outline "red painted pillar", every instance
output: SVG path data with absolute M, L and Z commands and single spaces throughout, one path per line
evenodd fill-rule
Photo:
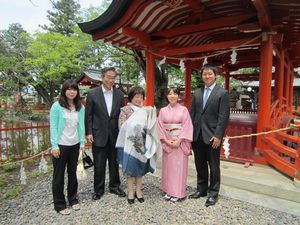
M 155 62 L 153 54 L 150 54 L 152 53 L 146 51 L 146 105 L 153 106 L 154 106 L 154 95 L 155 91 L 154 87 L 155 79 Z
M 292 67 L 290 69 L 290 85 L 289 100 L 289 108 L 292 113 L 293 107 L 293 86 L 294 78 L 294 74 L 293 70 L 294 71 Z
M 290 68 L 289 64 L 290 66 L 289 62 L 288 65 L 285 70 L 284 88 L 283 89 L 283 96 L 285 100 L 284 102 L 287 106 L 289 101 L 289 99 L 288 101 L 289 97 L 289 89 L 290 77 L 289 79 L 290 75 Z
M 230 75 L 228 71 L 226 71 L 225 80 L 225 88 L 229 93 L 230 85 Z
M 282 49 L 280 56 L 280 57 L 277 61 L 276 67 L 275 80 L 275 100 L 279 100 L 279 108 L 283 107 L 282 106 L 283 91 L 284 79 L 284 70 L 285 58 L 285 54 L 283 50 Z
M 257 132 L 262 132 L 266 126 L 270 124 L 270 118 L 271 98 L 271 91 L 272 71 L 272 67 L 273 53 L 272 55 L 273 47 L 273 39 L 271 35 L 264 33 L 262 42 L 261 47 L 260 63 L 259 86 L 258 107 Z M 256 146 L 259 151 L 263 149 L 262 136 L 257 136 Z
M 189 109 L 191 104 L 191 73 L 192 71 L 190 67 L 188 66 L 186 66 L 185 73 L 185 103 L 184 101 L 185 106 Z

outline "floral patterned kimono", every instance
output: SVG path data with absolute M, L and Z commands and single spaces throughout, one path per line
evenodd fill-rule
M 161 147 L 157 131 L 156 118 L 156 109 L 151 107 L 138 107 L 128 102 L 128 105 L 122 108 L 119 119 L 119 123 L 120 129 L 116 145 L 117 151 L 118 149 L 117 161 L 122 167 L 123 172 L 133 177 L 140 177 L 144 175 L 149 172 L 153 173 L 156 167 L 156 159 L 158 156 L 158 152 L 161 148 Z
M 191 119 L 187 108 L 177 103 L 173 108 L 169 105 L 161 109 L 159 113 L 158 122 L 160 137 L 162 144 L 163 151 L 162 164 L 162 180 L 161 187 L 164 192 L 169 195 L 181 199 L 186 197 L 187 167 L 188 169 L 188 156 L 191 155 L 191 143 L 193 136 L 193 128 Z M 181 145 L 177 148 L 172 148 L 165 143 L 164 144 L 164 140 L 175 140 L 178 139 L 182 139 Z

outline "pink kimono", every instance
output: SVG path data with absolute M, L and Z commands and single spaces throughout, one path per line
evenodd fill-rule
M 191 143 L 193 136 L 193 128 L 191 119 L 187 108 L 177 103 L 173 108 L 169 105 L 161 109 L 159 113 L 158 122 L 159 131 L 160 135 L 160 139 L 162 142 L 163 153 L 162 162 L 162 180 L 161 187 L 163 191 L 167 194 L 171 196 L 176 197 L 181 199 L 186 197 L 186 183 L 187 179 L 188 157 L 191 153 Z M 179 139 L 183 139 L 178 149 L 172 148 L 166 144 L 163 140 Z

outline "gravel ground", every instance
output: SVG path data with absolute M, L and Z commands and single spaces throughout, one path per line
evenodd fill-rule
M 107 189 L 103 197 L 98 201 L 92 201 L 91 197 L 93 192 L 93 169 L 88 170 L 89 175 L 87 180 L 79 182 L 79 195 L 81 207 L 80 211 L 74 211 L 69 215 L 63 216 L 54 211 L 53 207 L 51 189 L 51 175 L 43 176 L 33 185 L 25 188 L 24 192 L 19 196 L 0 206 L 0 224 L 6 225 L 27 224 L 93 224 L 162 224 L 181 224 L 179 225 L 202 224 L 216 225 L 223 224 L 245 224 L 254 225 L 275 224 L 300 225 L 300 217 L 266 208 L 252 204 L 220 196 L 218 203 L 212 207 L 204 207 L 205 198 L 193 200 L 188 199 L 184 201 L 175 203 L 165 201 L 159 188 L 160 184 L 160 179 L 151 175 L 146 175 L 144 179 L 144 190 L 145 203 L 136 202 L 132 205 L 128 204 L 126 198 L 121 198 L 113 194 L 110 194 Z M 188 187 L 187 193 L 195 192 L 194 188 Z M 122 177 L 123 188 L 125 189 L 125 179 Z

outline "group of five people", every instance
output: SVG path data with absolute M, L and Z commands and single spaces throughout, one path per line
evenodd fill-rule
M 125 198 L 125 192 L 120 188 L 119 163 L 127 181 L 127 200 L 129 204 L 133 204 L 136 198 L 140 203 L 144 202 L 144 195 L 142 191 L 142 177 L 149 172 L 154 172 L 156 165 L 156 160 L 162 147 L 162 178 L 161 187 L 165 199 L 175 202 L 186 198 L 186 188 L 188 165 L 188 157 L 194 152 L 195 163 L 197 174 L 197 191 L 188 197 L 195 198 L 208 196 L 205 206 L 213 205 L 217 202 L 220 185 L 220 152 L 222 140 L 229 118 L 229 98 L 226 90 L 216 85 L 217 67 L 211 64 L 205 64 L 201 70 L 201 74 L 205 87 L 198 89 L 194 92 L 190 111 L 179 103 L 180 93 L 177 88 L 169 88 L 167 92 L 168 105 L 160 110 L 157 118 L 155 108 L 144 106 L 145 93 L 142 87 L 132 87 L 128 94 L 128 103 L 125 107 L 123 93 L 114 86 L 117 74 L 114 68 L 104 68 L 102 75 L 102 85 L 89 91 L 87 96 L 85 109 L 81 104 L 78 86 L 75 81 L 69 80 L 64 82 L 58 102 L 54 103 L 50 111 L 50 124 L 53 164 L 54 169 L 53 174 L 52 190 L 55 210 L 63 215 L 69 214 L 70 210 L 67 206 L 64 194 L 64 173 L 66 166 L 68 175 L 67 196 L 70 207 L 74 210 L 79 210 L 77 191 L 78 185 L 76 175 L 76 168 L 79 152 L 84 150 L 85 139 L 92 144 L 92 151 L 94 162 L 94 189 L 93 200 L 99 200 L 104 193 L 105 185 L 106 164 L 108 160 L 109 172 L 109 192 Z

